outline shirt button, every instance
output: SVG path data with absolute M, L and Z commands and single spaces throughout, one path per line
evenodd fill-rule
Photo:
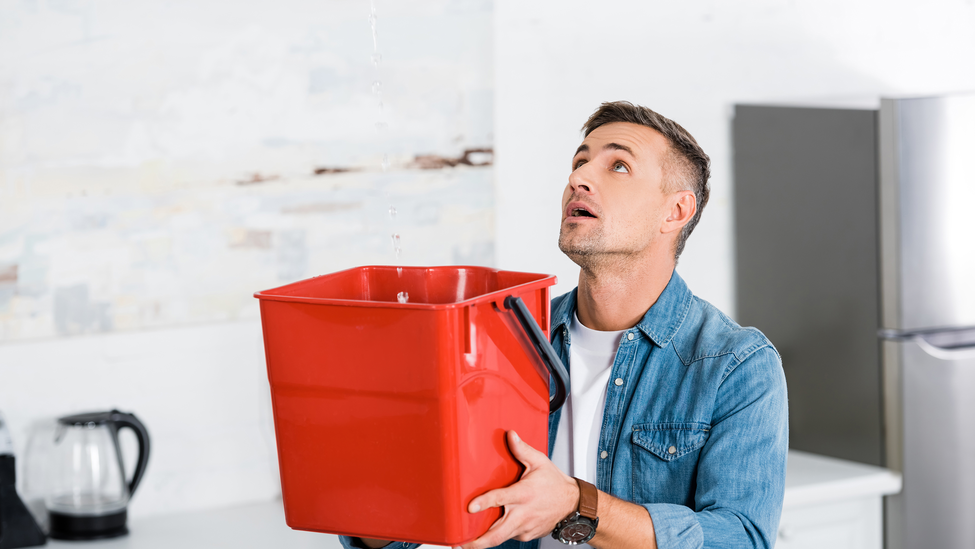
M 622 386 L 624 382 L 621 378 L 616 378 L 614 382 L 616 386 Z
M 677 450 L 675 446 L 670 446 L 667 451 L 669 455 L 670 454 L 675 454 Z
M 606 451 L 602 451 L 600 454 L 600 458 L 602 459 L 606 459 L 608 456 L 608 452 Z
M 627 339 L 629 340 L 633 340 L 634 338 L 634 336 L 632 332 L 631 332 L 627 334 Z

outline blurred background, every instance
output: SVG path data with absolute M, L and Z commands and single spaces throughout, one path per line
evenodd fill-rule
M 139 415 L 153 436 L 153 457 L 129 513 L 134 517 L 215 508 L 275 498 L 280 493 L 256 291 L 362 264 L 479 265 L 559 275 L 554 295 L 573 289 L 578 270 L 557 249 L 560 199 L 583 122 L 602 101 L 624 99 L 652 108 L 685 126 L 712 157 L 712 198 L 677 267 L 696 295 L 737 316 L 732 129 L 735 103 L 785 103 L 878 109 L 881 97 L 975 90 L 975 0 L 896 1 L 744 0 L 733 2 L 438 0 L 330 0 L 234 1 L 0 0 L 0 407 L 20 452 L 36 419 L 113 406 Z

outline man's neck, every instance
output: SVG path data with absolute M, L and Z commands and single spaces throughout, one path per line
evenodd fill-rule
M 619 262 L 610 260 L 594 268 L 583 269 L 580 273 L 577 298 L 577 314 L 580 322 L 588 328 L 603 331 L 625 330 L 636 325 L 659 297 L 670 281 L 676 261 L 670 256 L 669 261 L 653 261 L 652 257 L 634 261 Z

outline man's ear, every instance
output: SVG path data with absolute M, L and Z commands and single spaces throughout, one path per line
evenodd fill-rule
M 669 213 L 661 227 L 661 233 L 668 233 L 681 230 L 693 217 L 696 211 L 696 198 L 693 191 L 683 190 L 672 194 L 669 198 L 671 204 Z

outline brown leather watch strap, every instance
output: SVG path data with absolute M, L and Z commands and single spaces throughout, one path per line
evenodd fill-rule
M 595 520 L 597 517 L 598 491 L 595 486 L 581 479 L 575 478 L 580 490 L 580 496 L 578 510 L 581 515 L 587 518 Z

